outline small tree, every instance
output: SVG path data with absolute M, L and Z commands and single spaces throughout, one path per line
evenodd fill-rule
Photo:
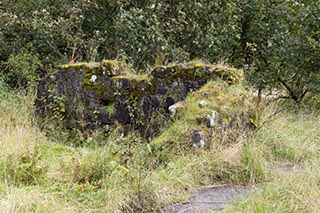
M 246 35 L 241 42 L 246 45 L 242 45 L 245 61 L 247 64 L 246 75 L 251 83 L 261 89 L 268 87 L 282 86 L 288 93 L 288 97 L 300 103 L 307 92 L 312 90 L 319 89 L 320 80 L 319 77 L 319 46 L 319 22 L 317 20 L 320 4 L 313 1 L 304 1 L 304 3 L 293 1 L 265 1 L 247 2 L 247 4 L 251 4 L 251 8 L 255 8 L 254 12 L 250 11 L 251 15 L 250 23 L 241 24 L 249 27 L 241 31 L 246 31 Z M 248 19 L 243 20 L 248 21 Z

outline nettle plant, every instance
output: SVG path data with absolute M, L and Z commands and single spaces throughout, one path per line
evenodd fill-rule
M 49 108 L 53 113 L 53 117 L 61 121 L 65 118 L 66 107 L 64 102 L 65 100 L 65 96 L 63 95 L 60 96 L 54 95 L 53 90 L 48 90 L 49 94 L 50 94 L 46 100 L 41 100 L 45 103 L 49 100 L 50 100 L 48 104 L 47 104 Z

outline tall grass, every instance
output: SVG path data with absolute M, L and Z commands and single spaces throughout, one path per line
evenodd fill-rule
M 317 212 L 319 208 L 319 158 L 320 118 L 316 113 L 312 114 L 301 111 L 294 113 L 287 111 L 279 115 L 247 138 L 241 138 L 233 143 L 224 142 L 218 137 L 211 137 L 207 149 L 189 149 L 181 144 L 189 130 L 187 124 L 192 121 L 191 113 L 187 114 L 187 121 L 176 122 L 170 131 L 166 131 L 150 145 L 134 134 L 124 137 L 116 132 L 108 137 L 93 138 L 88 147 L 76 147 L 52 141 L 42 133 L 34 120 L 33 95 L 22 91 L 9 91 L 4 84 L 0 84 L 0 189 L 0 212 L 163 212 L 166 206 L 174 203 L 187 201 L 190 194 L 195 192 L 199 186 L 228 183 L 254 186 L 260 188 L 247 198 L 230 207 L 226 212 Z M 163 146 L 156 141 L 170 136 L 175 142 Z M 266 110 L 262 117 L 273 112 Z M 61 133 L 54 132 L 53 135 L 65 136 Z M 198 107 L 189 103 L 191 108 Z M 197 115 L 202 115 L 200 110 Z
M 272 171 L 272 179 L 267 182 L 262 182 L 256 186 L 260 188 L 247 198 L 243 199 L 232 206 L 225 210 L 225 212 L 320 212 L 320 186 L 319 182 L 320 150 L 320 116 L 318 111 L 310 112 L 308 108 L 297 109 L 292 110 L 288 109 L 263 128 L 254 136 L 256 145 L 259 146 L 260 151 L 267 160 L 267 165 Z

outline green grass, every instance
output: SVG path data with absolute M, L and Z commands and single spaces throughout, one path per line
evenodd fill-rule
M 319 212 L 320 208 L 319 171 L 319 165 L 317 165 L 318 168 L 311 169 L 306 167 L 290 175 L 286 174 L 280 175 L 274 178 L 271 182 L 260 184 L 258 189 L 248 197 L 239 201 L 232 206 L 225 210 L 225 212 L 296 212 Z
M 297 111 L 285 111 L 255 134 L 255 143 L 259 148 L 267 161 L 267 165 L 273 173 L 271 181 L 257 183 L 258 190 L 246 198 L 236 203 L 224 212 L 320 212 L 320 178 L 319 174 L 320 154 L 320 118 L 319 113 L 307 113 L 303 110 Z
M 319 212 L 320 208 L 320 175 L 320 117 L 318 113 L 307 110 L 284 110 L 256 131 L 231 142 L 217 135 L 208 136 L 208 147 L 204 149 L 191 149 L 184 144 L 189 132 L 198 125 L 197 119 L 214 109 L 223 112 L 237 113 L 242 108 L 234 109 L 234 99 L 226 99 L 225 92 L 234 97 L 245 94 L 244 89 L 235 87 L 223 91 L 223 86 L 216 84 L 223 92 L 207 98 L 209 104 L 207 108 L 199 108 L 197 101 L 199 101 L 198 92 L 186 100 L 187 113 L 176 112 L 176 121 L 149 144 L 134 134 L 124 137 L 115 132 L 108 137 L 100 136 L 87 141 L 91 146 L 76 147 L 57 142 L 50 137 L 46 137 L 35 121 L 32 95 L 23 92 L 9 91 L 0 83 L 0 168 L 0 212 L 124 212 L 128 211 L 143 212 L 161 212 L 165 206 L 175 203 L 187 201 L 190 194 L 194 192 L 201 186 L 225 184 L 233 184 L 250 185 L 258 190 L 228 207 L 224 212 Z M 273 113 L 273 103 L 264 109 L 261 116 L 263 120 Z M 65 133 L 51 132 L 52 138 L 66 137 Z M 211 91 L 211 87 L 207 86 L 200 91 Z M 221 109 L 221 103 L 227 103 L 225 108 Z M 250 100 L 244 104 L 250 105 Z

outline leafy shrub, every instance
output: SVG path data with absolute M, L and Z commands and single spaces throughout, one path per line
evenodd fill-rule
M 20 52 L 22 53 L 15 54 L 11 54 L 8 59 L 9 60 L 5 63 L 5 68 L 2 72 L 3 78 L 6 83 L 12 87 L 17 88 L 24 87 L 22 88 L 30 87 L 34 87 L 36 86 L 39 75 L 39 69 L 41 66 L 41 62 L 36 55 L 32 54 L 34 53 L 24 50 Z
M 317 95 L 317 93 L 313 93 L 313 94 L 306 96 L 305 100 L 304 102 L 309 109 L 318 111 L 319 113 L 320 109 L 320 96 L 319 92 Z

